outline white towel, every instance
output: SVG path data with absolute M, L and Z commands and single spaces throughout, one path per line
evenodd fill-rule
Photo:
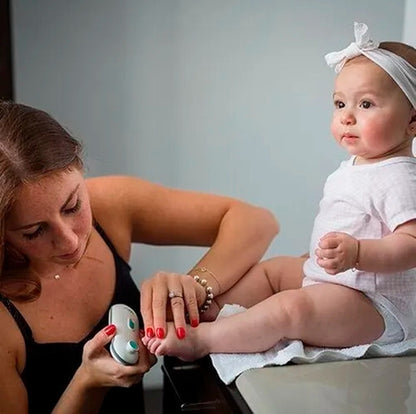
M 325 348 L 305 346 L 302 341 L 296 340 L 283 340 L 265 352 L 244 354 L 240 353 L 228 354 L 210 354 L 213 365 L 222 381 L 226 384 L 230 384 L 239 374 L 249 369 L 277 365 L 284 365 L 290 362 L 298 364 L 318 362 L 341 361 L 351 360 L 361 358 L 397 356 L 412 355 L 416 355 L 416 339 L 412 339 L 401 342 L 386 345 L 374 344 L 366 344 L 342 349 L 336 348 Z M 245 310 L 245 308 L 239 305 L 225 305 L 221 310 L 218 316 L 220 318 L 234 314 Z

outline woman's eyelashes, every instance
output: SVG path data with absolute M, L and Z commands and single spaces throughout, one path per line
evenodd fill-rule
M 25 233 L 24 232 L 23 237 L 29 240 L 32 240 L 36 238 L 42 234 L 45 230 L 45 225 L 41 224 L 40 224 L 35 231 L 34 231 L 30 233 Z
M 73 214 L 79 211 L 81 207 L 81 200 L 78 198 L 77 197 L 75 204 L 71 207 L 67 207 L 63 210 L 64 214 L 71 215 L 69 214 Z
M 36 230 L 29 233 L 25 233 L 24 232 L 23 237 L 29 240 L 31 240 L 35 239 L 44 233 L 46 229 L 47 225 L 42 223 L 36 228 Z M 80 199 L 78 198 L 73 206 L 64 208 L 61 212 L 65 215 L 72 215 L 76 213 L 80 210 L 82 204 Z

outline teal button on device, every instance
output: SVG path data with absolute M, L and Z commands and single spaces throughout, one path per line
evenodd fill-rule
M 135 330 L 136 325 L 135 327 L 135 323 L 130 317 L 128 320 L 128 327 L 133 330 L 134 328 Z

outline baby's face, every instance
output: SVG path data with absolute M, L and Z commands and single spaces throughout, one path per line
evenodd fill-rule
M 334 111 L 331 126 L 331 131 L 336 140 L 352 155 L 357 155 L 357 163 L 365 163 L 374 162 L 394 156 L 412 156 L 412 143 L 409 125 L 415 112 L 403 92 L 388 74 L 384 70 L 363 55 L 346 63 L 336 79 L 333 98 L 334 102 Z

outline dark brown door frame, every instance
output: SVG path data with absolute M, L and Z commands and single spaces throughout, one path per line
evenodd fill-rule
M 10 16 L 10 0 L 0 0 L 0 99 L 14 100 L 13 76 L 12 53 L 11 19 Z

